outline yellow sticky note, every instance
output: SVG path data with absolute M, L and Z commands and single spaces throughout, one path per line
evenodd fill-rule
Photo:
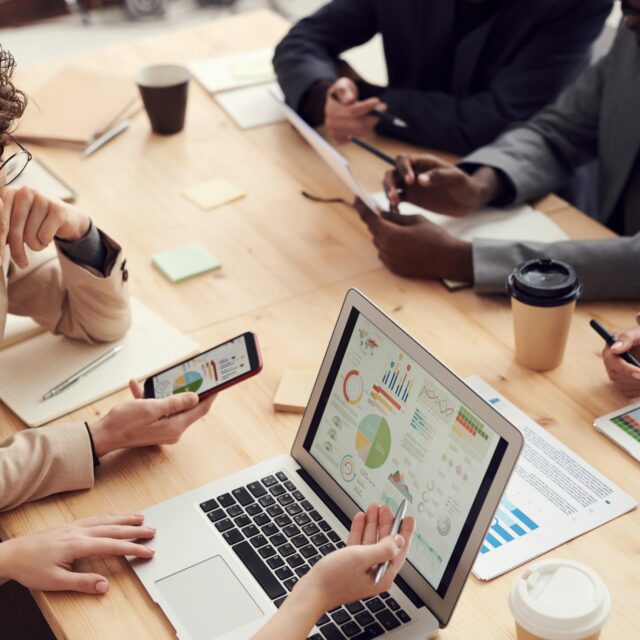
M 285 370 L 280 382 L 273 402 L 274 410 L 284 412 L 303 413 L 308 402 L 317 376 L 316 372 L 312 372 L 291 370 Z
M 244 197 L 247 194 L 238 187 L 224 179 L 220 178 L 216 178 L 193 186 L 184 191 L 183 195 L 203 210 L 209 210 L 229 203 Z

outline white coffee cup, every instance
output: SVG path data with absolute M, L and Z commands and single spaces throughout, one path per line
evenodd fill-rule
M 536 562 L 524 571 L 517 579 L 512 588 L 509 600 L 509 605 L 516 623 L 516 633 L 518 640 L 597 640 L 604 625 L 610 615 L 611 603 L 609 591 L 597 573 L 584 564 L 568 560 L 552 559 Z

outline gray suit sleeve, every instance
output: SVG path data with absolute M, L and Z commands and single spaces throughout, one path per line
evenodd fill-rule
M 609 57 L 605 56 L 601 61 L 586 70 L 563 92 L 555 103 L 540 112 L 526 123 L 517 125 L 498 138 L 495 142 L 465 157 L 461 164 L 482 165 L 501 170 L 511 183 L 513 196 L 506 204 L 522 203 L 554 191 L 568 181 L 576 168 L 597 157 L 598 147 L 598 129 L 603 81 Z
M 525 261 L 538 258 L 552 258 L 563 261 L 573 266 L 584 287 L 582 298 L 586 300 L 619 299 L 640 299 L 640 278 L 636 276 L 640 271 L 640 233 L 630 237 L 618 237 L 599 240 L 565 241 L 552 243 L 518 242 L 479 239 L 473 241 L 473 254 L 474 284 L 476 292 L 482 294 L 505 293 L 505 283 L 508 276 L 515 267 Z

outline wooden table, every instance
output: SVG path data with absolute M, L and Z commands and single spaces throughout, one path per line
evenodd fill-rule
M 525 369 L 514 363 L 510 311 L 506 298 L 476 296 L 470 289 L 451 293 L 441 285 L 397 278 L 381 266 L 367 232 L 355 214 L 344 206 L 310 203 L 299 195 L 303 187 L 323 195 L 344 192 L 313 151 L 285 124 L 241 132 L 196 83 L 191 84 L 186 129 L 172 138 L 151 135 L 145 115 L 135 117 L 131 130 L 85 161 L 75 152 L 45 148 L 36 152 L 79 192 L 78 204 L 127 249 L 133 294 L 206 347 L 250 328 L 260 336 L 265 365 L 261 375 L 220 395 L 211 414 L 189 430 L 177 446 L 112 454 L 97 471 L 97 487 L 28 504 L 0 517 L 0 538 L 15 537 L 92 514 L 113 511 L 130 513 L 290 449 L 300 418 L 272 412 L 272 399 L 281 374 L 287 368 L 317 370 L 347 288 L 357 286 L 462 377 L 476 372 L 625 490 L 634 495 L 638 464 L 591 428 L 591 419 L 626 403 L 608 382 L 600 359 L 601 341 L 586 324 L 593 315 L 612 327 L 631 325 L 636 309 L 629 303 L 580 304 L 574 320 L 563 366 L 543 375 Z M 89 565 L 108 576 L 113 586 L 105 598 L 63 593 L 33 594 L 58 638 L 172 638 L 172 628 L 122 559 L 94 560 Z M 77 62 L 89 68 L 132 72 L 145 64 L 227 54 L 274 44 L 286 32 L 287 24 L 269 12 L 256 12 L 84 57 Z M 637 580 L 640 573 L 640 512 L 633 512 L 548 554 L 585 561 L 601 574 L 612 592 L 614 609 L 604 639 L 636 638 L 640 627 Z M 485 584 L 471 577 L 443 639 L 514 639 L 506 598 L 517 571 Z M 169 284 L 151 265 L 151 254 L 195 239 L 206 244 L 223 263 L 223 270 L 176 285 Z M 246 188 L 247 198 L 206 214 L 180 196 L 185 187 L 214 176 L 223 176 Z M 603 238 L 607 230 L 551 196 L 537 204 L 574 238 Z M 344 149 L 366 186 L 377 190 L 384 166 L 357 148 Z M 124 391 L 73 414 L 71 418 L 93 419 L 127 396 Z M 22 85 L 32 87 L 61 63 L 23 73 Z M 20 421 L 3 407 L 0 438 L 22 428 Z M 380 138 L 375 141 L 392 154 L 410 147 Z

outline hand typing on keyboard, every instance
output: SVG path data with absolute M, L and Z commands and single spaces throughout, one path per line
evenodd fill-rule
M 394 517 L 389 507 L 372 504 L 365 513 L 358 513 L 353 520 L 346 548 L 336 550 L 322 558 L 297 583 L 290 594 L 282 603 L 278 611 L 264 627 L 254 636 L 253 640 L 301 640 L 307 637 L 314 624 L 323 614 L 339 605 L 375 596 L 388 590 L 405 561 L 415 527 L 415 520 L 410 516 L 403 520 L 399 534 L 393 538 L 389 535 Z M 374 584 L 375 567 L 388 560 L 389 567 L 379 584 Z

